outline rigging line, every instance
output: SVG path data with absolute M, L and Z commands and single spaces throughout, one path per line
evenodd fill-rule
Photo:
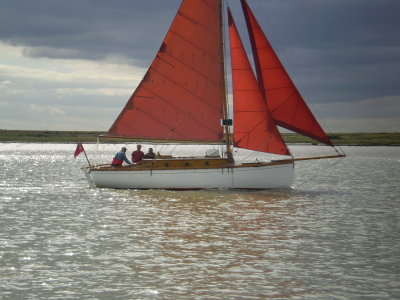
M 338 154 L 346 155 L 345 154 L 345 153 L 341 146 L 339 145 L 335 146 L 337 145 L 333 145 L 333 147 Z M 339 148 L 340 151 L 338 151 Z M 340 152 L 342 153 L 339 153 Z
M 319 175 L 317 174 L 316 174 L 312 176 L 308 179 L 301 183 L 296 186 L 296 188 L 312 180 Z M 341 162 L 344 158 L 345 157 L 342 157 L 336 161 L 331 165 L 330 164 L 329 168 L 335 167 L 334 166 Z
M 172 154 L 175 150 L 177 148 L 178 144 L 175 144 L 173 148 L 168 152 L 167 151 L 168 155 L 172 155 Z
M 240 153 L 238 154 L 242 157 L 241 158 L 239 161 L 247 162 L 245 161 L 253 161 L 260 162 L 258 159 L 259 156 L 264 156 L 267 154 L 264 152 L 252 150 L 249 150 L 242 148 L 235 147 L 235 153 Z M 268 153 L 266 153 L 271 155 L 267 158 L 264 158 L 260 161 L 272 160 L 272 158 L 274 154 Z
M 239 160 L 242 161 L 252 161 L 257 159 L 257 157 L 256 156 L 261 152 L 255 151 L 250 151 L 248 152 L 250 153 L 246 154 L 248 151 L 245 151 L 241 159 Z M 240 151 L 238 150 L 242 148 L 236 148 L 235 153 L 241 152 L 243 151 L 238 152 Z
M 171 136 L 172 132 L 175 132 L 175 129 L 180 120 L 178 119 L 176 119 L 174 124 L 173 125 L 170 129 L 170 131 L 166 139 L 166 142 L 168 142 Z M 177 147 L 175 146 L 176 147 L 172 150 L 171 150 L 169 154 L 173 153 L 171 152 Z M 163 151 L 163 147 L 167 145 L 164 145 L 161 147 Z

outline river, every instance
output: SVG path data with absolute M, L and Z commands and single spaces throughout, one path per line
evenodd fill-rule
M 75 144 L 42 144 L 0 143 L 0 299 L 361 299 L 400 299 L 400 147 L 342 147 L 348 156 L 344 159 L 298 162 L 296 166 L 296 179 L 292 189 L 265 191 L 208 191 L 119 190 L 90 188 L 79 168 L 86 163 L 83 153 L 74 160 Z M 109 161 L 119 146 L 113 145 L 98 146 L 85 145 L 90 160 Z M 320 152 L 320 146 L 290 146 L 294 153 Z

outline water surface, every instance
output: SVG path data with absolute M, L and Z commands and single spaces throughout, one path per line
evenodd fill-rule
M 86 163 L 83 154 L 74 160 L 72 156 L 76 145 L 60 144 L 10 144 L 0 144 L 0 286 L 0 299 L 357 299 L 400 299 L 400 293 L 400 167 L 400 147 L 343 147 L 348 157 L 342 161 L 334 160 L 299 162 L 296 166 L 296 180 L 292 189 L 257 192 L 233 191 L 191 191 L 181 192 L 154 190 L 143 191 L 135 190 L 90 189 L 80 168 Z M 107 162 L 119 145 L 84 145 L 92 162 Z M 291 146 L 296 155 L 322 151 L 321 147 Z M 255 157 L 238 154 L 250 160 Z

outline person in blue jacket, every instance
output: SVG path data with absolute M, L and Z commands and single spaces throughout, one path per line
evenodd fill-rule
M 128 164 L 132 164 L 131 163 L 127 157 L 126 154 L 127 148 L 122 146 L 121 151 L 120 151 L 116 154 L 112 161 L 111 166 L 122 166 L 123 161 L 124 161 Z

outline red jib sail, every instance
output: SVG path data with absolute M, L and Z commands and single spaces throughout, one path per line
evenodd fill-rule
M 327 136 L 315 118 L 287 73 L 263 32 L 246 1 L 247 0 L 241 0 L 241 2 L 247 25 L 252 46 L 258 80 L 261 90 L 264 94 L 269 109 L 276 124 L 283 127 L 327 144 L 332 146 L 332 143 Z
M 232 75 L 233 96 L 234 104 L 234 146 L 252 150 L 272 153 L 286 155 L 290 154 L 279 132 L 273 121 L 258 85 L 234 22 L 229 10 L 228 9 L 230 40 Z
M 196 1 L 190 0 L 184 0 L 181 5 L 161 46 L 155 58 L 145 76 L 108 132 L 107 136 L 127 137 L 174 141 L 207 141 L 218 142 L 224 139 L 221 123 L 225 102 L 225 86 L 221 22 L 221 1 L 209 0 Z

